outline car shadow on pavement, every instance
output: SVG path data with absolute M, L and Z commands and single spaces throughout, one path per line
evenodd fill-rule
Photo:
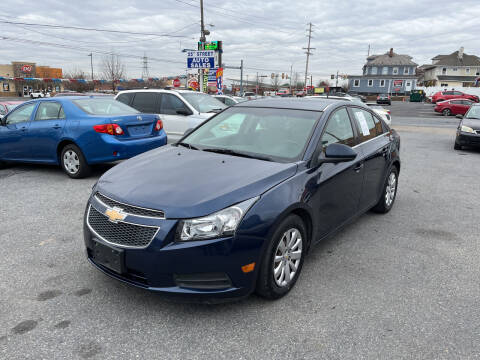
M 43 173 L 54 176 L 62 176 L 66 178 L 69 178 L 62 170 L 59 166 L 44 164 L 24 164 L 26 163 L 19 164 L 13 163 L 9 163 L 4 167 L 0 169 L 0 179 L 7 178 L 19 174 L 31 172 L 35 172 L 39 174 Z M 111 168 L 117 164 L 115 163 L 110 163 L 104 164 L 93 165 L 91 173 L 86 179 L 91 178 L 98 178 Z

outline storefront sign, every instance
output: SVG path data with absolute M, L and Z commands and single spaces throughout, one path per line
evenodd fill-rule
M 23 65 L 21 68 L 21 71 L 25 73 L 30 73 L 32 70 L 32 65 L 25 64 L 27 65 Z

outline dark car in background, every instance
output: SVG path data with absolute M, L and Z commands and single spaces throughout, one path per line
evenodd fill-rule
M 73 178 L 81 178 L 88 175 L 92 164 L 111 162 L 129 158 L 141 153 L 166 144 L 167 140 L 162 122 L 156 114 L 141 114 L 136 110 L 113 99 L 89 97 L 56 97 L 45 99 L 28 101 L 7 114 L 0 122 L 0 165 L 9 162 L 18 162 L 41 163 L 60 165 L 66 174 Z
M 472 95 L 468 94 L 455 90 L 450 90 L 448 91 L 440 91 L 436 93 L 432 96 L 432 103 L 442 102 L 443 101 L 453 99 L 463 99 L 470 100 L 474 102 L 479 102 L 479 97 L 475 95 Z
M 454 147 L 455 150 L 461 150 L 463 146 L 467 146 L 480 147 L 480 104 L 473 104 L 463 118 L 459 115 L 462 119 L 459 124 L 457 129 L 455 142 Z
M 437 102 L 434 111 L 443 114 L 444 116 L 457 115 L 463 115 L 467 112 L 474 102 L 470 100 L 460 99 L 454 99 L 452 100 L 448 100 L 440 102 Z
M 203 123 L 178 142 L 125 161 L 106 172 L 94 187 L 86 208 L 84 222 L 84 239 L 89 261 L 105 274 L 132 285 L 164 294 L 189 296 L 200 299 L 244 297 L 254 291 L 266 298 L 275 299 L 288 293 L 299 277 L 305 257 L 310 247 L 334 233 L 362 213 L 371 209 L 386 214 L 392 207 L 395 199 L 400 169 L 400 137 L 368 108 L 344 101 L 273 98 L 244 102 L 228 108 Z
M 376 103 L 379 104 L 386 104 L 391 105 L 391 96 L 387 94 L 380 94 L 377 96 Z

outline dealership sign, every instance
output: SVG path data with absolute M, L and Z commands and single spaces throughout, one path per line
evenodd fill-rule
M 25 73 L 30 73 L 32 70 L 32 65 L 26 65 L 28 64 L 24 65 L 21 67 L 21 71 Z
M 207 69 L 215 67 L 215 51 L 211 50 L 203 50 L 199 51 L 187 51 L 187 68 Z
M 400 86 L 401 88 L 403 85 L 403 80 L 394 80 L 393 82 L 393 86 L 396 87 Z

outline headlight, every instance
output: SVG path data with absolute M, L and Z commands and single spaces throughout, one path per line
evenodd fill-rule
M 462 125 L 461 127 L 461 131 L 464 132 L 471 133 L 475 133 L 473 129 L 467 126 Z
M 179 223 L 179 235 L 178 237 L 180 241 L 186 241 L 208 239 L 231 235 L 233 234 L 245 214 L 252 205 L 257 201 L 259 197 L 255 197 L 212 214 L 204 217 L 184 220 Z

